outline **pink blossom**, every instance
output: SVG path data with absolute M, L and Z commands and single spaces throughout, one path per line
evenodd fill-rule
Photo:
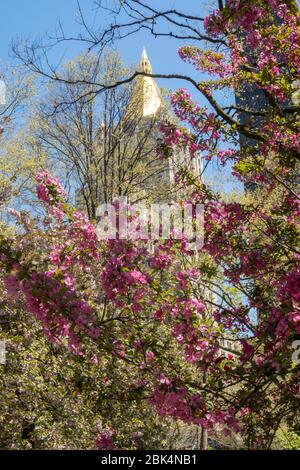
M 15 275 L 11 274 L 4 277 L 4 281 L 5 289 L 7 290 L 8 294 L 14 297 L 16 297 L 19 295 L 20 291 L 20 283 L 18 278 L 17 275 Z
M 154 357 L 155 357 L 153 352 L 151 351 L 147 351 L 146 354 L 146 358 L 148 362 L 149 362 L 153 361 Z
M 101 432 L 96 441 L 96 443 L 97 447 L 101 450 L 115 450 L 116 448 L 114 441 L 115 432 L 110 429 L 106 429 Z

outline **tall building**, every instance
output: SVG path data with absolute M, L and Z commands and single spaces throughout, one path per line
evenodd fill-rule
M 160 125 L 160 121 L 166 119 L 170 119 L 170 113 L 166 102 L 163 98 L 160 90 L 154 78 L 142 75 L 138 75 L 134 81 L 132 95 L 123 119 L 120 124 L 125 139 L 131 139 L 133 133 L 137 147 L 145 136 L 150 152 L 140 158 L 146 178 L 141 181 L 139 188 L 142 197 L 146 199 L 166 199 L 167 195 L 171 188 L 172 172 L 172 168 L 171 161 L 162 161 L 157 155 L 157 147 L 161 138 Z M 147 55 L 145 48 L 143 48 L 140 61 L 137 70 L 148 74 L 152 74 L 152 67 Z
M 261 113 L 267 112 L 270 105 L 265 94 L 264 90 L 260 89 L 254 84 L 249 83 L 244 85 L 243 89 L 240 92 L 235 94 L 236 107 L 244 110 L 237 113 L 241 124 L 247 124 L 251 118 L 251 127 L 259 127 L 262 125 L 264 117 L 258 115 Z M 247 147 L 254 152 L 257 146 L 258 148 L 258 142 L 240 133 L 240 145 L 242 149 Z M 253 68 L 257 67 L 257 52 L 249 47 L 245 45 L 245 52 L 248 58 L 248 62 Z M 294 93 L 294 100 L 296 105 L 299 98 L 299 84 L 297 81 L 294 85 L 295 92 Z M 256 183 L 250 182 L 245 182 L 245 191 L 253 191 L 256 187 Z M 291 0 L 295 8 L 299 10 L 300 4 L 300 0 Z M 288 108 L 292 103 L 286 103 L 283 107 L 287 106 Z M 241 39 L 243 38 L 242 33 L 238 33 Z M 279 24 L 281 20 L 277 18 Z
M 128 107 L 128 111 L 129 113 L 133 111 L 132 107 L 134 106 L 134 114 L 139 116 L 142 119 L 150 116 L 157 115 L 165 108 L 165 104 L 163 100 L 158 86 L 154 78 L 145 76 L 138 76 L 135 81 L 135 86 L 133 95 Z M 145 47 L 143 49 L 138 70 L 145 73 L 152 74 L 152 67 L 147 55 Z
M 260 89 L 254 84 L 246 83 L 240 92 L 235 94 L 235 100 L 237 108 L 244 110 L 239 112 L 238 111 L 238 116 L 240 124 L 247 125 L 251 118 L 251 127 L 260 127 L 263 121 L 263 117 L 256 114 L 256 113 L 260 112 L 262 113 L 268 109 L 268 103 L 264 91 Z M 255 140 L 241 133 L 240 132 L 239 139 L 241 149 L 249 148 L 249 150 L 255 152 L 258 147 L 259 143 Z M 246 191 L 251 191 L 255 190 L 256 184 L 250 181 L 245 183 L 244 186 Z M 249 63 L 255 63 L 255 55 L 249 49 L 248 54 Z
M 166 120 L 174 122 L 174 117 L 154 78 L 139 74 L 131 85 L 129 99 L 118 121 L 112 120 L 107 116 L 113 114 L 113 109 L 106 110 L 103 117 L 103 121 L 99 129 L 93 151 L 94 164 L 89 173 L 82 178 L 85 185 L 78 189 L 76 195 L 76 205 L 85 211 L 86 206 L 89 217 L 94 218 L 96 208 L 99 204 L 108 203 L 119 197 L 126 197 L 132 204 L 143 201 L 156 202 L 169 202 L 175 199 L 175 175 L 179 168 L 184 166 L 195 175 L 200 177 L 201 157 L 196 155 L 192 160 L 188 152 L 180 151 L 175 151 L 169 159 L 160 159 L 157 153 L 157 147 L 161 140 L 160 122 Z M 145 49 L 143 49 L 138 70 L 147 74 L 152 74 L 152 68 Z M 115 102 L 112 107 L 119 105 Z
M 136 78 L 135 88 L 133 95 L 128 107 L 128 115 L 135 114 L 140 120 L 141 126 L 148 126 L 151 121 L 155 120 L 156 124 L 153 128 L 149 138 L 159 142 L 162 137 L 159 128 L 160 121 L 167 120 L 174 123 L 174 118 L 166 102 L 163 98 L 160 90 L 154 78 L 141 75 Z M 161 167 L 161 171 L 154 175 L 151 183 L 154 185 L 159 182 L 163 184 L 165 188 L 171 193 L 175 183 L 175 174 L 180 168 L 184 167 L 195 176 L 200 177 L 201 171 L 201 155 L 197 155 L 193 158 L 190 157 L 189 152 L 181 151 L 177 150 Z M 139 66 L 139 71 L 151 74 L 153 73 L 151 64 L 144 47 L 143 49 Z

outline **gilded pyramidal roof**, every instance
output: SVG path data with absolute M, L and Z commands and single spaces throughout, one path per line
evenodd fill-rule
M 155 115 L 162 105 L 163 104 L 161 95 L 158 87 L 154 78 L 141 75 L 137 77 L 133 94 L 128 110 L 130 114 L 135 115 L 138 117 L 145 117 Z M 145 48 L 143 49 L 140 62 L 138 70 L 147 73 L 152 74 L 152 69 L 151 64 L 148 58 Z

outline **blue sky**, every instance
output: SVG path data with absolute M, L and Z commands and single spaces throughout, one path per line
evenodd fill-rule
M 67 32 L 74 35 L 79 29 L 77 22 L 77 0 L 1 0 L 0 12 L 1 16 L 0 41 L 0 60 L 7 61 L 11 60 L 9 49 L 11 41 L 19 37 L 24 39 L 29 38 L 33 39 L 46 33 L 52 34 L 60 21 Z M 155 69 L 161 71 L 177 71 L 180 67 L 185 68 L 177 56 L 177 49 L 174 45 L 174 41 L 161 38 L 156 39 L 152 36 L 143 32 L 124 40 L 117 45 L 127 63 L 138 62 L 142 46 L 146 46 L 149 55 Z M 104 13 L 96 14 L 93 0 L 81 0 L 80 4 L 89 24 L 93 23 L 98 26 L 104 26 L 109 20 L 109 16 Z M 165 3 L 180 8 L 188 9 L 195 12 L 195 4 L 200 2 L 196 0 L 178 0 Z M 66 58 L 78 50 L 74 47 L 69 47 L 66 53 Z M 151 0 L 150 4 L 159 6 L 162 1 Z
M 10 43 L 18 38 L 34 40 L 38 37 L 43 37 L 45 33 L 54 34 L 59 22 L 61 22 L 67 35 L 75 35 L 79 29 L 77 11 L 77 0 L 0 0 L 0 16 L 1 20 L 0 35 L 0 61 L 7 64 L 14 63 L 14 59 L 11 54 Z M 119 50 L 126 64 L 138 63 L 143 46 L 146 47 L 154 72 L 161 73 L 180 73 L 194 76 L 199 80 L 199 76 L 192 67 L 182 62 L 178 57 L 177 50 L 182 43 L 168 38 L 155 38 L 144 31 L 116 43 L 115 48 Z M 213 1 L 205 0 L 168 0 L 163 2 L 165 7 L 169 6 L 195 13 L 204 17 L 212 8 Z M 81 0 L 80 4 L 88 24 L 93 24 L 99 28 L 104 27 L 110 20 L 106 13 L 96 12 L 93 0 Z M 76 56 L 81 50 L 78 45 L 68 43 L 56 50 L 56 55 L 52 56 L 55 64 L 62 62 Z M 159 84 L 167 88 L 175 89 L 180 86 L 190 88 L 186 84 L 174 81 L 161 80 Z M 151 6 L 161 7 L 161 0 L 151 0 Z M 217 169 L 208 172 L 215 178 Z M 222 172 L 218 172 L 218 178 L 223 177 Z M 114 0 L 109 0 L 110 4 Z
M 53 34 L 59 22 L 61 22 L 67 34 L 73 35 L 79 30 L 77 12 L 77 0 L 1 0 L 0 13 L 1 17 L 0 38 L 0 60 L 6 62 L 12 62 L 11 53 L 9 49 L 11 42 L 17 38 L 28 39 L 34 39 L 42 36 L 46 33 Z M 164 73 L 179 72 L 183 73 L 194 70 L 181 62 L 177 53 L 177 48 L 183 43 L 165 38 L 155 38 L 144 31 L 119 42 L 116 47 L 121 53 L 125 62 L 129 64 L 138 62 L 143 46 L 145 46 L 152 64 L 154 71 Z M 101 28 L 110 21 L 108 15 L 102 12 L 97 14 L 95 8 L 93 0 L 79 0 L 88 24 L 93 24 Z M 206 0 L 171 0 L 163 3 L 189 11 L 195 11 L 195 4 L 207 4 Z M 64 50 L 57 56 L 57 60 L 69 59 L 81 50 L 74 45 L 63 45 Z M 159 7 L 161 1 L 151 0 L 150 5 Z M 208 10 L 207 6 L 204 11 L 195 12 L 203 17 Z

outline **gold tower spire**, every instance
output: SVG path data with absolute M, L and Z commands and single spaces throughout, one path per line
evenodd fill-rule
M 146 73 L 152 73 L 152 68 L 149 60 L 147 55 L 145 47 L 144 47 L 142 51 L 141 59 L 140 64 L 140 70 Z
M 128 111 L 125 116 L 130 119 L 130 116 L 134 117 L 143 117 L 152 116 L 156 114 L 163 104 L 160 92 L 155 80 L 151 77 L 141 75 L 136 78 L 133 95 L 128 107 Z M 152 68 L 145 48 L 143 48 L 140 62 L 138 67 L 138 71 L 146 73 L 152 74 Z

